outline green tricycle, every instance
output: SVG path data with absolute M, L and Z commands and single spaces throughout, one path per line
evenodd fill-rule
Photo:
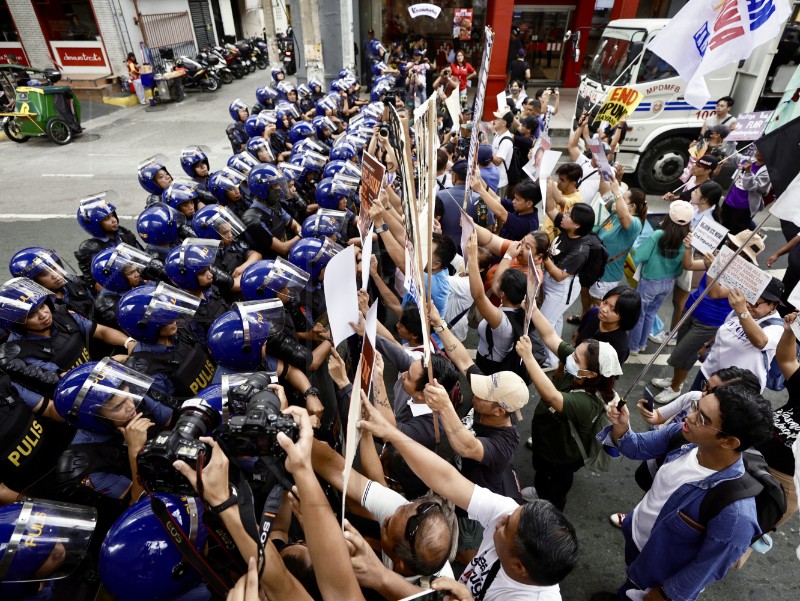
M 46 135 L 56 144 L 63 145 L 72 141 L 73 137 L 83 131 L 80 125 L 80 104 L 70 87 L 54 85 L 61 79 L 61 73 L 55 69 L 38 70 L 18 65 L 2 64 L 0 68 L 0 83 L 3 92 L 0 96 L 0 116 L 3 130 L 8 138 L 18 143 L 27 142 L 30 138 Z

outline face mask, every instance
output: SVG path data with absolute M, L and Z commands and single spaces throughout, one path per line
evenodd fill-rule
M 565 364 L 565 371 L 569 374 L 575 377 L 579 377 L 579 370 L 581 369 L 575 359 L 575 352 L 567 357 Z

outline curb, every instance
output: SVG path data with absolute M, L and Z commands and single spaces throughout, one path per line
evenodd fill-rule
M 144 106 L 139 104 L 138 97 L 134 94 L 120 97 L 103 97 L 103 103 L 120 107 L 125 107 Z M 152 98 L 152 91 L 148 90 L 144 93 L 148 99 Z

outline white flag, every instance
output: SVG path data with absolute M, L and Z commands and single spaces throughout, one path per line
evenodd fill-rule
M 647 48 L 674 67 L 687 83 L 685 94 L 686 101 L 700 110 L 710 98 L 703 76 L 719 68 L 748 58 L 754 49 L 779 35 L 791 12 L 788 0 L 691 0 L 654 39 Z

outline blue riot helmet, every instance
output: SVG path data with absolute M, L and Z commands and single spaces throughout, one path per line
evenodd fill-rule
M 341 160 L 333 160 L 324 166 L 323 173 L 323 178 L 331 178 L 337 173 L 345 169 L 346 165 L 350 164 L 349 162 Z
M 321 116 L 317 116 L 313 118 L 311 122 L 315 129 L 315 132 L 318 139 L 323 140 L 336 133 L 337 127 L 329 117 Z
M 367 144 L 368 140 L 360 135 L 356 134 L 347 133 L 345 137 L 345 141 L 353 146 L 357 154 L 360 153 Z
M 334 101 L 327 97 L 323 97 L 316 102 L 316 112 L 318 116 L 326 116 L 329 114 L 335 114 L 338 109 L 338 104 Z
M 297 143 L 309 137 L 314 136 L 315 130 L 312 124 L 306 121 L 299 121 L 290 127 L 289 136 L 290 142 L 293 144 Z
M 285 79 L 286 73 L 283 67 L 279 66 L 272 69 L 271 74 L 272 74 L 272 78 L 275 84 Z
M 370 101 L 374 102 L 381 101 L 386 94 L 390 91 L 391 87 L 386 84 L 378 84 L 373 86 L 370 93 Z
M 149 284 L 137 287 L 129 291 L 122 296 L 117 307 L 117 315 L 120 328 L 129 336 L 143 342 L 156 343 L 160 336 L 161 329 L 179 319 L 188 320 L 194 315 L 200 303 L 200 299 L 179 289 L 163 283 L 156 284 Z
M 288 162 L 281 162 L 278 166 L 281 171 L 286 177 L 288 182 L 296 182 L 301 181 L 305 175 L 305 169 L 301 166 Z
M 172 182 L 172 178 L 166 166 L 166 157 L 162 154 L 157 154 L 141 162 L 137 167 L 138 179 L 141 187 L 151 194 L 160 195 Z
M 262 163 L 274 162 L 276 158 L 268 141 L 264 138 L 260 136 L 255 136 L 248 141 L 247 146 L 247 151 L 255 157 Z
M 65 578 L 77 569 L 87 553 L 97 524 L 97 510 L 91 507 L 41 499 L 27 499 L 0 507 L 0 583 L 0 590 L 6 599 L 7 587 L 12 583 L 39 582 Z
M 368 48 L 369 52 L 374 56 L 381 57 L 386 53 L 386 49 L 379 40 L 374 39 L 369 42 Z
M 323 84 L 317 79 L 312 78 L 308 82 L 308 86 L 313 94 L 322 94 Z
M 208 149 L 201 146 L 191 146 L 183 149 L 180 155 L 180 163 L 184 172 L 191 178 L 198 177 L 198 175 L 195 171 L 196 166 L 202 163 L 205 163 L 206 168 L 209 168 Z
M 300 115 L 296 106 L 288 102 L 282 101 L 276 106 L 277 128 L 280 129 L 290 129 L 292 124 L 291 121 L 300 119 Z
M 262 348 L 268 337 L 282 330 L 284 316 L 283 305 L 279 299 L 235 302 L 233 308 L 216 319 L 209 328 L 207 340 L 208 349 L 214 361 L 224 368 L 239 371 L 250 371 L 255 369 L 262 363 Z
M 262 164 L 252 169 L 248 177 L 248 185 L 251 192 L 257 199 L 264 201 L 268 200 L 279 201 L 288 199 L 288 190 L 286 177 L 275 165 L 269 164 Z
M 59 257 L 55 250 L 38 247 L 28 247 L 17 252 L 11 259 L 9 263 L 9 271 L 13 277 L 25 277 L 30 278 L 49 290 L 55 291 L 61 288 L 69 281 L 76 281 L 79 277 L 72 268 Z
M 127 291 L 139 285 L 141 281 L 140 275 L 152 261 L 151 256 L 139 249 L 125 243 L 120 243 L 115 247 L 104 249 L 97 254 L 92 261 L 91 271 L 93 279 L 106 290 L 119 293 Z
M 332 177 L 323 179 L 316 185 L 315 196 L 316 203 L 322 208 L 334 210 L 339 210 L 341 207 L 341 200 L 347 197 L 339 193 L 334 193 L 334 181 Z
M 207 185 L 209 191 L 220 204 L 226 205 L 238 201 L 241 197 L 241 192 L 239 186 L 246 181 L 246 177 L 234 168 L 226 167 L 221 170 L 214 172 L 210 177 Z
M 162 202 L 191 219 L 197 209 L 197 203 L 200 199 L 197 188 L 197 184 L 186 182 L 174 182 L 165 189 L 161 195 Z
M 278 92 L 274 88 L 267 86 L 256 88 L 256 97 L 258 102 L 262 105 L 266 107 L 269 103 L 273 102 L 279 98 Z
M 294 291 L 299 293 L 305 286 L 310 275 L 285 259 L 279 257 L 274 260 L 264 260 L 258 261 L 249 266 L 244 272 L 241 279 L 241 293 L 247 301 L 258 300 L 264 300 L 279 298 L 278 294 L 288 288 L 289 293 Z
M 330 91 L 339 93 L 343 92 L 345 93 L 348 91 L 348 87 L 345 81 L 341 79 L 336 79 L 331 82 Z
M 101 547 L 99 563 L 100 577 L 104 586 L 116 601 L 171 601 L 201 583 L 202 579 L 199 573 L 186 561 L 159 518 L 154 515 L 150 499 L 144 498 L 127 509 L 110 529 Z M 156 493 L 154 497 L 164 503 L 168 512 L 177 524 L 183 536 L 200 554 L 204 553 L 208 538 L 208 532 L 202 518 L 204 511 L 203 505 L 196 498 Z
M 141 212 L 137 220 L 137 231 L 139 235 L 146 244 L 161 245 L 173 244 L 178 240 L 180 228 L 186 223 L 186 216 L 173 209 L 164 203 L 155 203 Z
M 348 142 L 341 142 L 332 149 L 330 155 L 330 161 L 337 160 L 349 161 L 358 155 L 358 152 L 354 146 Z
M 252 115 L 247 118 L 244 124 L 245 130 L 249 138 L 259 136 L 263 136 L 268 122 L 259 114 L 257 115 Z
M 281 81 L 276 87 L 281 99 L 288 100 L 289 94 L 293 93 L 297 94 L 297 90 L 294 85 L 287 81 Z
M 323 239 L 311 238 L 307 239 L 302 239 L 293 246 L 289 254 L 289 261 L 296 266 L 310 274 L 310 281 L 312 285 L 318 283 L 325 268 L 333 256 L 342 249 L 341 247 L 327 238 Z
M 142 403 L 154 380 L 151 376 L 140 373 L 106 356 L 100 362 L 88 362 L 74 368 L 62 377 L 57 386 L 54 395 L 55 410 L 64 421 L 78 428 L 101 433 L 113 432 L 118 427 L 124 427 L 136 414 L 137 409 Z
M 340 70 L 338 74 L 338 78 L 343 79 L 351 79 L 355 76 L 354 75 L 349 69 L 345 68 L 344 68 Z
M 27 277 L 19 277 L 11 279 L 0 285 L 0 326 L 17 331 L 23 331 L 25 322 L 36 311 L 49 299 L 50 291 Z
M 371 65 L 371 70 L 374 76 L 379 76 L 389 69 L 388 65 L 382 61 L 376 61 Z
M 167 275 L 175 286 L 188 291 L 198 291 L 201 287 L 197 276 L 214 265 L 221 241 L 212 239 L 190 238 L 183 241 L 182 245 L 172 249 L 165 259 L 165 268 Z
M 192 222 L 192 227 L 198 237 L 207 239 L 220 240 L 227 246 L 241 235 L 246 229 L 245 225 L 231 209 L 221 205 L 209 205 L 198 211 Z
M 229 113 L 234 122 L 239 122 L 243 121 L 247 118 L 249 113 L 249 109 L 248 105 L 238 98 L 229 104 Z M 240 115 L 240 110 L 245 112 L 244 116 Z
M 117 195 L 115 192 L 105 191 L 84 198 L 79 201 L 79 207 L 77 211 L 77 219 L 80 226 L 91 236 L 99 238 L 103 238 L 113 236 L 113 234 L 103 229 L 101 222 L 110 216 L 116 217 L 116 208 L 112 201 L 116 199 Z
M 227 166 L 234 169 L 242 174 L 246 176 L 252 168 L 261 164 L 261 163 L 257 158 L 247 151 L 243 151 L 230 157 L 228 161 Z
M 321 208 L 318 212 L 313 215 L 308 216 L 304 221 L 302 227 L 302 238 L 319 238 L 330 237 L 334 238 L 339 235 L 347 218 L 346 212 Z
M 311 98 L 312 94 L 310 87 L 306 84 L 300 84 L 297 89 L 298 98 L 302 99 L 306 99 Z

